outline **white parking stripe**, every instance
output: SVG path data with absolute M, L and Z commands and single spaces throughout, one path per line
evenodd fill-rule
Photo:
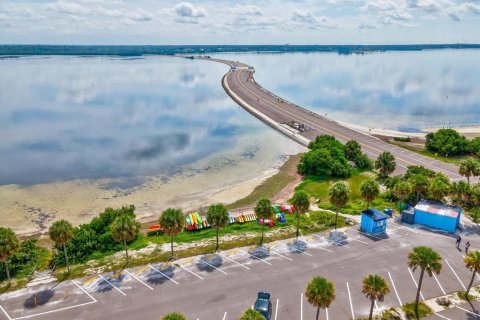
M 414 279 L 413 274 L 410 269 L 411 268 L 407 268 L 407 269 L 409 272 L 414 283 L 416 288 L 418 289 L 418 286 L 416 280 Z M 420 290 L 420 295 L 423 301 L 424 300 L 425 302 L 425 299 L 421 291 Z
M 452 319 L 443 316 L 437 313 L 434 313 L 435 315 L 439 317 L 447 320 L 451 320 Z
M 73 280 L 71 281 L 81 290 L 86 294 L 95 302 L 96 302 L 98 301 L 83 288 L 75 281 Z
M 279 299 L 277 299 L 275 313 L 274 320 L 277 320 L 278 310 L 279 303 Z
M 361 231 L 349 228 L 350 229 L 345 229 L 348 230 L 354 231 L 358 233 L 359 233 L 368 238 L 368 237 L 372 237 L 379 240 L 385 240 L 385 238 L 383 238 L 376 236 L 367 234 Z
M 290 246 L 289 248 L 288 244 L 284 243 L 287 247 L 290 251 L 290 249 L 294 249 L 295 251 L 305 254 L 309 256 L 311 256 L 313 255 L 309 253 L 299 249 L 293 246 Z
M 243 253 L 246 254 L 247 254 L 258 260 L 270 265 L 273 265 L 270 263 L 269 262 L 257 257 L 250 253 L 239 249 L 238 251 Z
M 374 300 L 374 304 L 375 304 L 376 311 L 380 310 L 379 309 L 377 302 L 377 300 Z
M 223 318 L 223 320 L 225 320 L 227 315 L 227 312 L 225 312 Z
M 457 308 L 471 314 L 476 315 L 476 317 L 480 317 L 480 316 L 479 314 L 463 308 L 458 306 L 455 307 Z
M 300 298 L 301 305 L 300 320 L 303 320 L 303 293 L 301 293 L 301 300 Z
M 443 294 L 446 295 L 446 293 L 439 281 L 436 276 L 434 272 L 433 274 L 434 278 L 435 279 Z
M 347 289 L 349 298 L 350 305 L 352 317 L 352 320 L 355 320 L 353 307 L 350 291 L 348 282 L 345 284 L 347 285 Z
M 328 308 L 324 309 L 326 310 L 326 320 L 329 320 L 329 317 Z
M 355 241 L 360 242 L 364 244 L 367 244 L 368 246 L 368 243 L 364 241 L 360 240 L 357 239 L 352 237 L 348 237 L 348 239 Z
M 271 249 L 270 250 L 271 252 L 279 256 L 289 260 L 292 261 L 294 260 L 290 258 Z
M 100 274 L 97 275 L 101 278 L 102 278 L 102 279 L 116 290 L 122 294 L 122 295 L 126 296 L 126 294 L 124 292 L 114 285 Z
M 182 265 L 180 265 L 181 268 L 186 271 L 192 274 L 200 279 L 204 279 L 203 277 L 190 270 L 186 268 Z
M 2 306 L 0 304 L 0 309 L 2 310 L 9 320 L 13 320 L 12 319 Z
M 400 305 L 401 308 L 403 305 L 396 289 L 395 283 L 394 282 L 391 276 L 390 272 L 388 272 L 389 277 L 393 287 L 398 300 Z
M 464 290 L 466 290 L 466 288 L 462 282 L 459 277 L 454 270 L 446 258 L 445 260 L 447 264 L 454 274 L 457 279 L 460 283 Z
M 168 276 L 162 272 L 158 269 L 153 267 L 154 266 L 148 265 L 148 267 L 160 274 L 171 281 L 178 285 L 179 285 L 179 283 Z M 189 271 L 188 269 L 187 271 Z
M 240 266 L 241 266 L 246 269 L 250 270 L 250 268 L 249 267 L 242 264 L 230 258 L 225 255 L 221 255 L 221 257 L 226 259 Z
M 203 260 L 199 260 L 203 263 L 204 263 L 209 266 L 225 274 L 227 274 L 226 272 L 222 270 L 207 262 Z
M 151 290 L 155 290 L 153 288 L 141 280 L 131 273 L 126 270 L 125 271 L 125 272 L 138 281 L 147 287 Z

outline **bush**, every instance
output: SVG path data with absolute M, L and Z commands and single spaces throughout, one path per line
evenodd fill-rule
M 443 306 L 447 308 L 453 303 L 447 298 L 445 297 L 440 297 L 435 300 L 438 305 Z
M 179 313 L 176 312 L 172 312 L 165 315 L 160 319 L 163 320 L 186 320 L 187 318 L 183 315 Z
M 27 277 L 32 275 L 35 271 L 44 267 L 45 262 L 48 258 L 49 254 L 47 249 L 37 246 L 37 239 L 32 238 L 24 241 L 20 244 L 20 248 L 15 254 L 10 257 L 9 261 L 10 273 L 12 277 Z M 0 280 L 3 280 L 7 278 L 5 269 L 2 264 L 2 266 L 0 269 Z
M 419 302 L 418 309 L 418 315 L 420 319 L 429 315 L 434 311 L 423 302 Z M 407 319 L 417 319 L 414 309 L 414 307 L 415 303 L 411 303 L 403 305 L 402 309 L 406 315 Z
M 463 136 L 462 136 L 456 131 L 452 129 L 441 129 L 436 132 L 427 134 L 425 146 L 428 150 L 439 153 L 446 156 L 461 155 L 469 153 L 471 149 L 470 142 Z
M 465 290 L 461 290 L 457 292 L 457 296 L 462 300 L 466 301 L 470 301 L 475 300 L 475 297 L 469 293 L 467 297 Z
M 411 138 L 409 137 L 394 137 L 393 139 L 394 141 L 405 142 L 411 142 Z

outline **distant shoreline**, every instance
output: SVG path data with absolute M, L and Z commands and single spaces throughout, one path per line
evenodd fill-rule
M 480 44 L 465 44 L 414 44 L 392 45 L 282 45 L 47 45 L 25 44 L 8 44 L 0 45 L 0 56 L 7 56 L 12 59 L 16 56 L 47 55 L 110 56 L 123 56 L 127 57 L 131 56 L 154 55 L 178 55 L 220 53 L 240 53 L 251 52 L 266 53 L 277 52 L 281 53 L 302 52 L 306 53 L 313 52 L 332 52 L 340 54 L 362 54 L 374 52 L 397 51 L 413 51 L 432 50 L 455 49 L 480 49 Z

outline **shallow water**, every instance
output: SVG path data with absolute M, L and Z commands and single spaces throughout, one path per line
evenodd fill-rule
M 267 89 L 295 103 L 332 118 L 338 121 L 378 128 L 398 129 L 408 131 L 414 131 L 431 126 L 456 125 L 480 123 L 480 50 L 426 50 L 407 52 L 377 52 L 366 54 L 339 55 L 335 53 L 308 53 L 216 54 L 216 56 L 242 61 L 254 66 L 256 70 L 255 79 Z

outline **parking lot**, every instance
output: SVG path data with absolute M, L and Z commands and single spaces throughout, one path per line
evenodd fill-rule
M 422 245 L 431 246 L 443 256 L 443 268 L 440 274 L 431 278 L 426 276 L 423 283 L 421 299 L 428 299 L 464 289 L 472 275 L 463 264 L 463 253 L 455 249 L 455 240 L 452 236 L 390 222 L 388 229 L 388 237 L 371 237 L 361 232 L 355 227 L 344 230 L 344 237 L 340 241 L 332 242 L 326 239 L 323 234 L 314 234 L 299 238 L 298 242 L 287 240 L 267 244 L 260 248 L 248 247 L 234 249 L 214 255 L 183 259 L 170 263 L 155 264 L 129 269 L 116 273 L 106 273 L 66 282 L 30 288 L 0 296 L 0 319 L 158 319 L 163 314 L 170 311 L 183 312 L 189 319 L 214 320 L 238 319 L 242 312 L 253 305 L 258 291 L 269 291 L 272 297 L 273 311 L 272 319 L 314 319 L 316 309 L 309 304 L 303 293 L 307 283 L 314 275 L 321 275 L 336 283 L 337 296 L 329 309 L 321 311 L 320 319 L 358 319 L 369 314 L 370 301 L 361 294 L 362 279 L 369 274 L 379 274 L 387 280 L 391 290 L 384 301 L 376 304 L 375 309 L 394 307 L 414 301 L 419 272 L 410 270 L 406 263 L 408 253 L 413 246 Z M 474 303 L 433 314 L 429 319 L 475 319 L 478 303 Z M 461 236 L 472 243 L 472 249 L 476 249 L 479 241 L 476 229 L 471 229 Z M 475 284 L 480 284 L 478 275 Z

